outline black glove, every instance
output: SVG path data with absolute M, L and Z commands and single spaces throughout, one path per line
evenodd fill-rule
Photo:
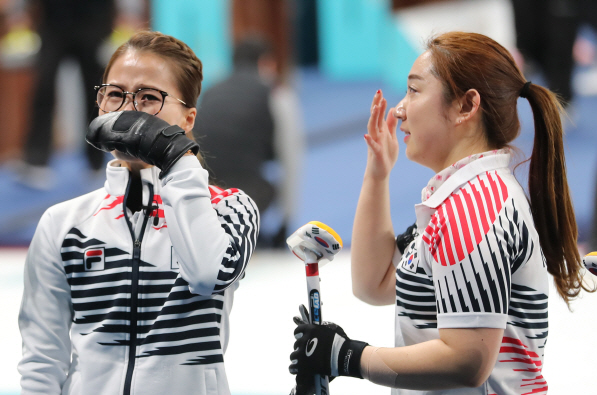
M 360 361 L 363 350 L 368 344 L 364 342 L 350 340 L 341 327 L 331 322 L 324 322 L 323 325 L 300 323 L 294 331 L 296 341 L 294 345 L 295 351 L 290 355 L 291 363 L 289 367 L 290 373 L 303 377 L 311 377 L 316 374 L 335 377 L 340 376 L 349 376 L 363 379 L 360 370 Z M 295 321 L 304 322 L 296 317 Z
M 177 160 L 190 150 L 196 155 L 199 150 L 198 144 L 185 136 L 185 131 L 177 125 L 171 125 L 158 117 L 139 111 L 123 111 L 109 113 L 96 118 L 90 123 L 86 137 L 86 141 L 96 148 L 108 152 L 115 150 L 128 154 L 149 164 L 154 165 L 161 169 L 160 180 L 166 174 Z
M 315 382 L 315 376 L 307 374 L 300 373 L 296 375 L 296 386 L 291 390 L 290 395 L 316 395 Z
M 291 391 L 290 395 L 316 395 L 315 382 L 315 375 L 308 373 L 297 373 L 296 376 L 296 383 L 295 387 Z M 304 305 L 299 305 L 299 309 L 301 316 L 296 316 L 293 318 L 295 325 L 307 324 L 310 322 L 309 313 Z M 328 377 L 330 383 L 335 377 Z M 329 324 L 324 321 L 323 325 Z

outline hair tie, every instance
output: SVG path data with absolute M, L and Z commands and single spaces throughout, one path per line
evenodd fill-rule
M 530 89 L 530 85 L 533 83 L 531 81 L 527 81 L 522 88 L 519 94 L 519 96 L 523 98 L 527 98 Z

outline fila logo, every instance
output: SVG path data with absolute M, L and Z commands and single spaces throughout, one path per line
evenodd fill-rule
M 105 266 L 105 254 L 104 247 L 96 247 L 85 250 L 84 255 L 84 271 L 99 271 L 104 270 Z

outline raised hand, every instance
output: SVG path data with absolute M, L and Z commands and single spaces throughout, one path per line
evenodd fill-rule
M 366 174 L 378 180 L 386 180 L 398 157 L 399 147 L 396 132 L 398 120 L 394 115 L 394 111 L 389 111 L 387 116 L 384 120 L 384 116 L 387 108 L 387 102 L 380 89 L 378 90 L 373 99 L 371 107 L 371 114 L 367 125 L 368 133 L 364 136 L 368 147 L 368 154 Z

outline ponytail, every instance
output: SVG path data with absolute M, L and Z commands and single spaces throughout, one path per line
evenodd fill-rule
M 532 215 L 547 265 L 548 272 L 553 276 L 558 292 L 567 304 L 580 293 L 581 289 L 589 290 L 582 282 L 582 264 L 577 245 L 578 230 L 567 180 L 563 141 L 563 131 L 561 115 L 564 111 L 555 94 L 539 85 L 526 83 L 521 91 L 521 96 L 527 97 L 533 113 L 535 133 L 532 155 L 530 159 L 529 178 L 529 193 Z
M 595 292 L 582 282 L 583 269 L 577 245 L 578 230 L 567 181 L 563 142 L 563 129 L 560 116 L 563 110 L 555 94 L 545 88 L 528 82 L 517 66 L 509 51 L 489 37 L 477 33 L 449 32 L 428 40 L 427 48 L 433 60 L 432 72 L 444 84 L 444 102 L 450 104 L 455 98 L 460 98 L 470 89 L 476 89 L 481 97 L 480 107 L 482 111 L 484 133 L 489 146 L 497 149 L 507 147 L 519 135 L 520 125 L 517 110 L 518 97 L 526 98 L 529 102 L 534 115 L 535 137 L 529 172 L 529 194 L 531 210 L 548 271 L 553 276 L 559 294 L 568 303 L 582 291 Z

